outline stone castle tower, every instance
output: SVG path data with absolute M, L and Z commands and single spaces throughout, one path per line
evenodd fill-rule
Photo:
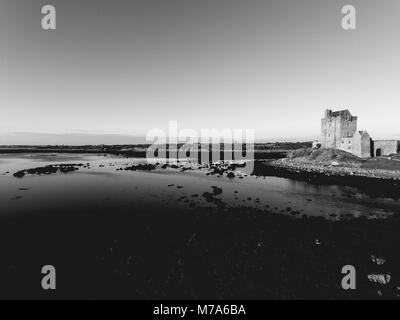
M 324 118 L 321 121 L 321 144 L 323 148 L 340 148 L 342 138 L 349 138 L 353 136 L 357 130 L 357 117 L 353 117 L 349 111 L 345 110 L 332 112 L 332 110 L 327 109 L 324 114 Z
M 348 109 L 334 112 L 328 109 L 324 112 L 324 117 L 321 121 L 321 148 L 329 148 L 340 149 L 354 154 L 360 157 L 366 158 L 367 157 L 371 157 L 371 138 L 366 131 L 357 131 L 357 117 L 351 115 Z
M 327 109 L 324 114 L 324 118 L 321 121 L 321 141 L 314 141 L 313 147 L 317 147 L 339 149 L 353 154 L 359 157 L 364 158 L 384 156 L 400 153 L 400 140 L 375 140 L 373 141 L 367 131 L 357 131 L 357 117 L 351 115 L 349 110 L 334 111 Z

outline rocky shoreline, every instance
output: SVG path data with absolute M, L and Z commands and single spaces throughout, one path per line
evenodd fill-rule
M 48 175 L 53 174 L 58 172 L 65 173 L 73 172 L 79 170 L 80 167 L 89 167 L 89 164 L 85 165 L 80 163 L 78 164 L 63 164 L 49 165 L 42 167 L 33 168 L 22 170 L 19 171 L 14 173 L 13 176 L 17 178 L 22 178 L 26 175 Z
M 260 176 L 273 176 L 305 181 L 315 184 L 330 184 L 351 186 L 356 187 L 363 191 L 367 194 L 374 197 L 387 197 L 395 199 L 400 199 L 400 171 L 385 170 L 379 169 L 368 169 L 351 166 L 331 164 L 317 164 L 295 161 L 286 158 L 272 161 L 256 161 L 253 175 Z
M 301 171 L 322 173 L 326 175 L 351 176 L 356 176 L 369 178 L 388 179 L 395 179 L 400 181 L 400 171 L 396 170 L 372 169 L 368 169 L 354 166 L 351 164 L 340 164 L 334 161 L 329 164 L 324 163 L 322 164 L 317 164 L 302 162 L 298 162 L 285 158 L 277 160 L 271 162 L 274 166 L 288 169 L 289 170 L 296 170 Z

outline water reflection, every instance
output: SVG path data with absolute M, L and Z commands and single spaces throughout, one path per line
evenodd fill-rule
M 275 177 L 258 177 L 250 176 L 240 179 L 207 175 L 205 170 L 192 170 L 183 172 L 175 169 L 157 169 L 153 171 L 120 171 L 116 169 L 134 164 L 144 163 L 144 159 L 129 158 L 100 154 L 12 154 L 0 156 L 0 211 L 2 215 L 23 213 L 44 208 L 54 210 L 70 208 L 71 212 L 97 207 L 108 208 L 110 211 L 123 208 L 129 209 L 130 204 L 164 207 L 184 207 L 188 209 L 200 206 L 212 207 L 216 205 L 202 196 L 205 192 L 212 192 L 212 186 L 222 187 L 223 192 L 216 197 L 229 207 L 251 207 L 266 211 L 299 217 L 304 215 L 321 216 L 333 220 L 364 215 L 370 218 L 382 218 L 400 211 L 400 202 L 392 199 L 372 198 L 355 188 L 335 185 L 315 185 L 301 181 Z M 13 173 L 20 170 L 53 164 L 78 162 L 90 164 L 73 173 L 40 176 L 36 175 L 27 175 L 20 179 L 13 177 Z

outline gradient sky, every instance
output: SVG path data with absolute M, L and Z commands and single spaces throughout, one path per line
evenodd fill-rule
M 143 136 L 152 128 L 167 128 L 169 120 L 177 120 L 180 128 L 244 128 L 255 129 L 257 139 L 288 140 L 318 137 L 323 110 L 349 108 L 352 113 L 359 116 L 359 129 L 366 129 L 374 139 L 400 137 L 399 119 L 400 111 L 400 2 L 396 0 L 345 0 L 277 0 L 273 1 L 237 0 L 84 0 L 0 0 L 0 144 L 106 143 L 129 143 L 128 135 Z M 341 7 L 348 3 L 357 8 L 357 31 L 344 31 L 341 26 Z M 52 3 L 57 9 L 57 31 L 41 30 L 41 7 Z

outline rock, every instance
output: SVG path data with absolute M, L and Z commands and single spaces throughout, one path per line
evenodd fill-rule
M 124 170 L 126 171 L 130 170 L 129 171 L 143 170 L 150 171 L 156 169 L 156 166 L 152 164 L 136 164 L 138 165 L 133 165 L 125 168 Z
M 216 186 L 212 186 L 211 188 L 213 189 L 213 193 L 214 195 L 218 195 L 222 193 L 223 191 L 223 189 Z
M 380 284 L 384 284 L 384 285 L 389 283 L 391 279 L 391 275 L 389 274 L 370 274 L 366 277 L 368 277 L 369 281 Z
M 13 174 L 14 177 L 21 178 L 25 176 L 25 171 L 23 170 L 24 171 L 19 171 Z
M 235 176 L 236 175 L 232 172 L 229 172 L 227 175 L 228 178 L 234 178 Z
M 204 192 L 202 196 L 209 202 L 212 202 L 214 199 L 214 195 L 212 193 L 208 192 Z
M 386 258 L 382 257 L 376 257 L 375 255 L 371 255 L 371 260 L 378 265 L 382 265 L 386 262 Z
M 14 172 L 14 177 L 21 178 L 25 176 L 27 174 L 47 175 L 51 174 L 56 173 L 59 171 L 63 173 L 65 173 L 72 172 L 80 169 L 78 168 L 84 165 L 82 164 L 61 164 L 57 165 L 49 165 L 42 167 L 33 168 L 19 171 L 15 173 Z

